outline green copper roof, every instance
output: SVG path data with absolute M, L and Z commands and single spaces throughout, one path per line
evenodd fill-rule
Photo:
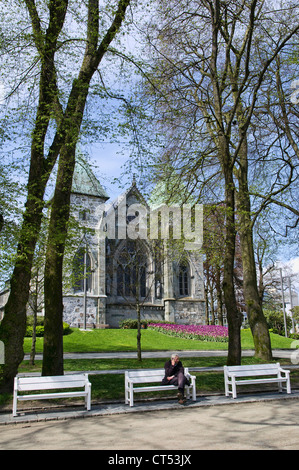
M 153 209 L 165 204 L 167 205 L 189 203 L 194 204 L 193 197 L 187 193 L 185 185 L 179 176 L 174 172 L 169 175 L 164 175 L 156 185 L 152 192 L 152 193 L 148 202 Z
M 103 198 L 107 200 L 109 197 L 106 192 L 97 179 L 94 174 L 90 167 L 86 161 L 80 154 L 80 156 L 76 155 L 76 162 L 73 176 L 72 193 L 95 196 Z

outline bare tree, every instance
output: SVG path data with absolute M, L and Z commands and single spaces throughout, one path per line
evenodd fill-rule
M 160 0 L 158 14 L 148 36 L 149 44 L 154 55 L 153 72 L 157 78 L 155 82 L 155 112 L 158 116 L 160 125 L 169 142 L 167 155 L 176 170 L 184 181 L 194 182 L 194 190 L 199 196 L 208 195 L 201 188 L 211 189 L 210 196 L 215 190 L 215 181 L 221 182 L 222 192 L 217 191 L 226 205 L 225 226 L 225 249 L 223 283 L 224 299 L 228 315 L 229 333 L 228 364 L 240 363 L 241 355 L 240 333 L 241 317 L 238 311 L 234 289 L 235 234 L 239 231 L 242 250 L 244 295 L 250 324 L 255 344 L 256 355 L 270 361 L 272 356 L 270 340 L 258 294 L 253 244 L 253 223 L 250 192 L 251 164 L 252 155 L 249 151 L 251 143 L 251 125 L 255 111 L 260 105 L 259 101 L 269 80 L 267 73 L 283 49 L 287 47 L 298 33 L 298 23 L 292 20 L 298 6 L 289 1 L 284 11 L 277 11 L 277 5 L 269 5 L 260 0 L 229 2 L 215 0 L 174 1 L 168 2 Z M 272 20 L 279 23 L 278 31 L 272 27 Z M 287 11 L 291 15 L 287 21 Z

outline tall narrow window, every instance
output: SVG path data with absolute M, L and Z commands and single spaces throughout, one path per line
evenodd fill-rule
M 185 264 L 181 264 L 179 268 L 179 295 L 182 296 L 186 296 L 190 295 L 189 282 L 189 270 L 187 265 Z
M 129 240 L 118 255 L 117 264 L 117 295 L 125 297 L 138 297 L 142 298 L 146 297 L 146 272 L 147 258 L 141 244 L 136 243 L 135 241 Z
M 86 291 L 91 291 L 92 280 L 91 271 L 91 259 L 89 254 L 84 252 L 85 250 L 82 246 L 77 252 L 74 257 L 73 264 L 73 287 L 75 292 L 84 292 L 85 283 L 86 281 Z

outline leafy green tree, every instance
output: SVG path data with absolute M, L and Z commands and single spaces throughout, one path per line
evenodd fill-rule
M 33 257 L 43 215 L 45 190 L 54 166 L 59 155 L 59 161 L 55 192 L 52 204 L 46 260 L 45 291 L 45 332 L 43 374 L 63 374 L 62 334 L 62 266 L 69 211 L 69 199 L 75 159 L 75 151 L 80 131 L 91 81 L 108 50 L 111 43 L 119 32 L 130 0 L 120 0 L 101 9 L 97 0 L 71 3 L 67 0 L 51 0 L 47 2 L 37 2 L 33 0 L 24 0 L 18 5 L 20 10 L 20 21 L 26 23 L 26 27 L 22 31 L 22 38 L 27 41 L 28 48 L 31 52 L 32 63 L 24 68 L 23 79 L 34 69 L 38 80 L 38 94 L 36 112 L 32 125 L 30 166 L 27 187 L 27 197 L 23 219 L 19 237 L 16 260 L 11 280 L 11 289 L 0 328 L 0 338 L 4 342 L 6 362 L 2 369 L 0 389 L 11 389 L 19 364 L 23 358 L 23 342 L 26 326 L 26 307 L 28 300 Z M 6 9 L 4 13 L 12 16 L 13 2 L 6 0 Z M 76 33 L 82 29 L 82 24 L 86 24 L 86 36 L 78 37 Z M 69 61 L 72 56 L 76 57 L 74 71 Z M 72 34 L 74 25 L 81 26 Z M 71 14 L 74 22 L 68 19 Z M 82 54 L 82 44 L 85 48 Z

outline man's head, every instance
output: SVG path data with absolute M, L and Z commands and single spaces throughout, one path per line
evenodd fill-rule
M 177 364 L 179 361 L 179 357 L 177 353 L 173 353 L 171 356 L 171 360 L 172 364 Z

